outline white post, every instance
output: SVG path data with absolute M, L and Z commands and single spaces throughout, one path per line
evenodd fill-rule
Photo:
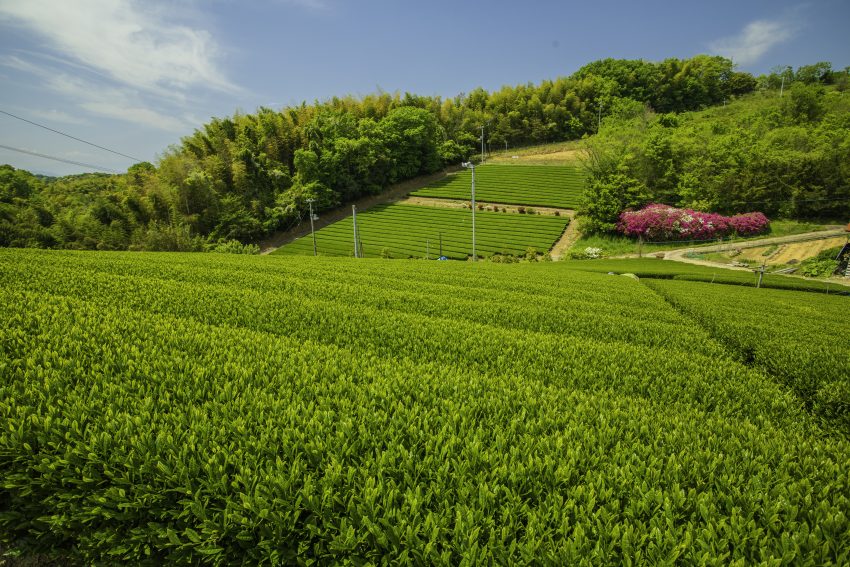
M 475 224 L 475 211 L 476 207 L 475 202 L 475 170 L 474 165 L 471 165 L 472 173 L 471 193 L 472 213 L 472 261 L 475 262 L 476 260 L 476 247 Z
M 354 250 L 355 258 L 359 258 L 358 245 L 357 223 L 356 218 L 356 205 L 352 205 L 353 221 Z
M 463 162 L 462 167 L 469 169 L 471 169 L 472 173 L 471 196 L 472 220 L 472 261 L 476 262 L 476 252 L 475 229 L 475 173 L 474 174 L 475 168 L 474 163 L 470 162 Z M 442 248 L 442 241 L 441 243 L 441 250 Z
M 483 164 L 485 160 L 484 141 L 484 128 L 485 128 L 482 124 L 481 129 L 481 163 Z M 474 172 L 473 175 L 474 177 Z
M 317 256 L 317 250 L 316 239 L 314 229 L 314 218 L 312 204 L 313 206 L 314 199 L 308 199 L 310 219 L 311 230 L 312 240 L 313 244 L 314 256 Z

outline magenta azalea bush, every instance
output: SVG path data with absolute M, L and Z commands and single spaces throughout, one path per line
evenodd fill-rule
M 759 212 L 755 212 L 728 217 L 720 214 L 700 212 L 689 209 L 683 209 L 661 204 L 650 204 L 637 211 L 626 211 L 621 214 L 617 229 L 626 236 L 641 237 L 648 240 L 709 240 L 736 234 L 742 236 L 752 236 L 766 231 L 769 227 L 769 221 L 765 215 Z

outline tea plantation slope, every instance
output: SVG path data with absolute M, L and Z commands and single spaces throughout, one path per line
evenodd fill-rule
M 247 258 L 201 255 L 68 253 L 0 250 L 0 504 L 0 542 L 22 550 L 63 552 L 82 563 L 407 563 L 620 564 L 630 562 L 842 564 L 848 562 L 850 489 L 847 441 L 819 430 L 792 393 L 734 359 L 700 327 L 646 287 L 627 278 L 574 272 L 555 265 L 508 266 L 315 258 Z
M 470 210 L 414 205 L 392 204 L 377 206 L 357 215 L 359 242 L 363 257 L 374 258 L 383 256 L 397 258 L 435 258 L 441 255 L 454 259 L 465 259 L 472 256 L 472 216 Z M 480 211 L 476 213 L 476 254 L 480 257 L 488 257 L 494 254 L 523 255 L 530 248 L 542 253 L 550 249 L 564 231 L 570 220 L 565 217 L 507 214 Z M 316 247 L 318 255 L 333 256 L 352 256 L 354 251 L 353 218 L 349 217 L 315 232 Z M 290 255 L 313 255 L 313 239 L 308 235 L 276 250 L 273 254 Z
M 673 304 L 690 314 L 744 359 L 758 365 L 795 391 L 815 415 L 834 424 L 850 435 L 850 336 L 847 319 L 850 312 L 850 298 L 779 290 L 735 288 L 670 281 L 653 280 L 646 283 L 665 297 Z
M 585 182 L 584 173 L 580 168 L 568 166 L 513 165 L 486 165 L 476 167 L 475 171 L 476 199 L 485 202 L 564 208 L 576 208 L 581 202 Z M 465 170 L 412 193 L 415 196 L 469 200 L 471 195 L 472 172 Z

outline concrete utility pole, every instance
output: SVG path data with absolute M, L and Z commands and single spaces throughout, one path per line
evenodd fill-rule
M 309 209 L 311 230 L 312 240 L 313 244 L 314 256 L 317 256 L 317 247 L 315 234 L 314 229 L 314 221 L 316 217 L 313 212 L 313 204 L 315 200 L 311 198 L 306 200 L 309 205 Z
M 601 129 L 601 113 L 603 105 L 600 101 L 598 108 L 598 122 L 597 132 L 598 134 Z
M 763 276 L 765 272 L 765 263 L 763 263 L 763 264 L 758 271 L 757 269 L 758 275 L 757 289 L 761 287 L 760 286 L 762 282 Z
M 481 127 L 481 163 L 483 164 L 485 160 L 484 141 L 484 133 L 485 127 L 483 124 Z M 474 172 L 473 175 L 474 177 Z
M 779 97 L 781 98 L 783 95 L 784 87 L 785 77 L 784 75 L 782 76 L 780 92 Z
M 356 205 L 352 205 L 353 221 L 354 250 L 354 254 L 355 258 L 359 258 L 358 241 L 358 236 L 356 214 Z
M 476 251 L 475 228 L 475 207 L 475 165 L 471 162 L 463 162 L 462 167 L 470 169 L 472 173 L 471 192 L 472 225 L 472 261 L 476 262 Z

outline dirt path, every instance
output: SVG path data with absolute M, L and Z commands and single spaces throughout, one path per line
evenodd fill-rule
M 775 244 L 782 244 L 811 241 L 825 239 L 832 239 L 842 236 L 846 237 L 848 233 L 842 228 L 801 234 L 730 243 L 692 248 L 684 248 L 648 254 L 645 257 L 658 257 L 663 255 L 663 259 L 711 267 L 744 271 L 753 271 L 752 267 L 743 267 L 717 262 L 687 257 L 687 253 L 722 252 L 734 249 L 754 248 L 768 246 Z M 850 286 L 850 284 L 841 281 L 820 279 L 820 281 Z M 803 277 L 787 273 L 787 277 Z M 629 255 L 629 257 L 637 257 L 637 255 Z
M 485 209 L 495 207 L 499 209 L 506 209 L 507 212 L 517 214 L 519 206 L 525 209 L 532 209 L 542 215 L 554 216 L 556 212 L 561 216 L 571 216 L 575 212 L 571 209 L 568 209 L 522 205 L 509 205 L 476 200 L 476 206 L 485 206 Z M 432 206 L 448 208 L 464 208 L 468 206 L 471 201 L 465 200 L 410 196 L 400 201 L 400 203 L 415 205 Z
M 842 228 L 835 229 L 778 237 L 772 237 L 760 239 L 730 242 L 725 242 L 721 244 L 677 249 L 664 252 L 666 259 L 677 259 L 685 254 L 689 252 L 723 252 L 735 249 L 741 249 L 761 247 L 776 244 L 784 244 L 796 242 L 802 242 L 842 236 L 847 236 L 848 233 Z
M 551 257 L 555 261 L 560 260 L 569 248 L 579 239 L 581 235 L 578 230 L 574 212 L 571 212 L 570 218 L 570 222 L 560 239 L 554 245 L 550 252 Z
M 576 165 L 580 163 L 585 154 L 585 150 L 581 149 L 568 149 L 544 153 L 527 155 L 517 154 L 515 158 L 514 155 L 504 155 L 494 156 L 488 159 L 488 163 L 507 164 L 540 165 Z
M 322 212 L 318 221 L 313 222 L 316 231 L 345 218 L 351 214 L 351 205 L 356 205 L 358 211 L 365 210 L 377 205 L 401 200 L 409 193 L 424 187 L 442 178 L 451 173 L 458 171 L 461 167 L 451 167 L 431 175 L 419 177 L 396 184 L 378 195 L 368 196 L 329 211 Z M 261 254 L 267 254 L 278 248 L 310 233 L 310 223 L 306 214 L 304 219 L 297 225 L 291 229 L 279 232 L 267 239 L 259 243 Z

